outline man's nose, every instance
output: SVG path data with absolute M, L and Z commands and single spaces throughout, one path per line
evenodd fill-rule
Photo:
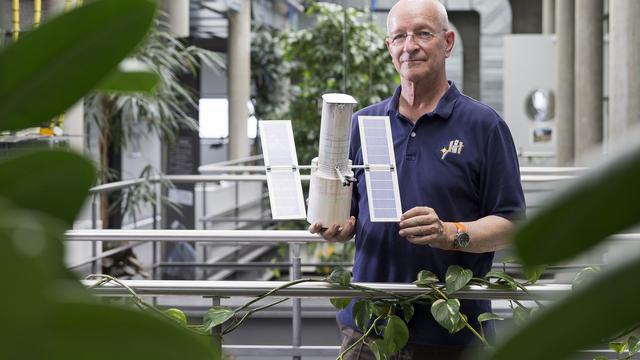
M 418 45 L 414 38 L 414 34 L 407 34 L 406 38 L 405 38 L 403 50 L 406 52 L 411 53 L 417 50 L 418 49 Z

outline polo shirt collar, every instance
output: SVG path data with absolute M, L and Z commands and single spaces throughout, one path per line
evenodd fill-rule
M 457 99 L 460 95 L 460 93 L 453 81 L 448 81 L 449 85 L 448 89 L 439 101 L 434 111 L 428 114 L 431 115 L 437 115 L 443 119 L 448 119 L 453 111 Z M 386 107 L 386 113 L 389 115 L 392 111 L 399 114 L 399 99 L 401 92 L 401 86 L 398 86 L 395 91 L 393 96 L 387 104 Z

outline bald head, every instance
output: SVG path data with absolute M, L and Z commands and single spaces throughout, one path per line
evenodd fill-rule
M 426 16 L 432 18 L 434 22 L 434 25 L 442 29 L 448 29 L 449 27 L 448 17 L 446 9 L 443 4 L 436 0 L 399 0 L 389 11 L 387 19 L 387 31 L 389 35 L 393 27 L 392 24 L 397 18 L 398 14 L 407 13 L 411 13 L 420 16 Z

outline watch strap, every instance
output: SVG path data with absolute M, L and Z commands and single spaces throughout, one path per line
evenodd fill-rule
M 457 222 L 452 223 L 454 224 L 457 230 L 457 233 L 466 232 L 466 228 L 463 223 Z
M 469 243 L 469 236 L 467 232 L 466 233 L 466 228 L 463 223 L 458 222 L 454 222 L 455 228 L 456 226 L 457 231 L 454 237 L 453 246 L 454 249 L 462 249 L 467 247 Z

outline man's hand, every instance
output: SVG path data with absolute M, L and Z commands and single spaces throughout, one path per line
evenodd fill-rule
M 324 239 L 330 242 L 345 242 L 351 239 L 355 232 L 355 228 L 356 220 L 354 216 L 352 216 L 341 226 L 335 224 L 327 228 L 323 228 L 322 223 L 318 222 L 314 223 L 309 226 L 309 233 L 317 233 L 321 235 Z
M 404 237 L 410 242 L 419 245 L 425 245 L 446 250 L 451 250 L 453 246 L 452 230 L 455 234 L 455 230 L 450 229 L 451 224 L 447 224 L 440 220 L 434 209 L 427 207 L 414 207 L 401 216 L 399 235 Z

